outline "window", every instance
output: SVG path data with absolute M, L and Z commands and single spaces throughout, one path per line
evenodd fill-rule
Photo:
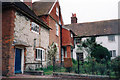
M 34 48 L 32 49 L 35 49 L 36 45 L 36 39 L 34 39 Z
M 59 23 L 61 26 L 61 21 L 59 19 Z
M 112 50 L 110 51 L 111 57 L 116 57 L 116 50 Z
M 36 51 L 36 60 L 41 60 L 42 58 L 42 61 L 45 61 L 45 50 L 41 48 L 37 48 Z
M 57 6 L 56 9 L 56 15 L 59 16 L 59 10 Z
M 31 30 L 34 32 L 39 33 L 39 25 L 33 22 L 32 21 L 32 25 Z
M 58 31 L 59 31 L 57 22 L 56 24 L 56 35 L 58 36 L 59 35 Z
M 116 57 L 116 50 L 113 50 L 113 52 L 112 56 L 115 57 Z
M 108 35 L 108 40 L 111 41 L 115 41 L 115 36 L 114 35 L 110 35 L 109 37 Z
M 56 61 L 59 61 L 59 47 L 57 47 L 57 52 L 56 57 Z
M 71 38 L 73 38 L 73 34 L 71 32 Z
M 80 38 L 76 38 L 76 44 L 80 43 L 81 39 Z

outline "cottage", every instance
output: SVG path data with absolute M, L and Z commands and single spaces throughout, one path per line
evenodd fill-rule
M 49 32 L 50 28 L 42 21 L 37 17 L 35 13 L 31 10 L 29 6 L 22 2 L 3 2 L 2 5 L 2 42 L 2 74 L 7 76 L 12 75 L 18 73 L 24 73 L 24 70 L 33 70 L 42 66 L 46 66 L 47 54 L 47 49 L 49 45 Z
M 40 19 L 41 19 L 51 28 L 49 36 L 49 44 L 50 46 L 53 42 L 56 43 L 56 44 L 58 48 L 57 47 L 58 52 L 57 50 L 57 57 L 56 55 L 57 59 L 55 60 L 60 61 L 61 55 L 61 46 L 62 48 L 61 44 L 62 46 L 61 39 L 62 34 L 61 36 L 63 22 L 61 12 L 60 6 L 58 0 L 52 0 L 52 2 L 44 2 L 44 0 L 40 0 L 42 1 L 35 2 L 33 3 L 33 7 L 32 7 L 34 11 L 37 15 L 39 18 Z
M 74 40 L 75 48 L 73 50 L 73 58 L 76 59 L 77 59 L 76 55 L 77 57 L 76 53 L 80 53 L 80 51 L 79 51 L 77 46 L 80 42 L 81 40 L 83 41 L 88 38 L 92 36 L 96 37 L 96 41 L 99 45 L 100 44 L 105 47 L 109 50 L 112 56 L 111 57 L 112 59 L 118 56 L 120 56 L 120 34 L 119 36 L 120 32 L 119 21 L 118 19 L 112 20 L 99 21 L 95 22 L 81 23 L 77 23 L 77 19 L 76 14 L 72 14 L 71 20 L 71 24 L 70 24 L 63 26 L 66 27 L 68 29 L 73 31 L 76 35 L 75 37 L 74 35 Z M 84 50 L 82 55 L 81 53 L 81 58 L 84 58 L 82 59 L 80 60 L 84 60 L 86 58 L 87 54 L 86 50 L 85 52 Z

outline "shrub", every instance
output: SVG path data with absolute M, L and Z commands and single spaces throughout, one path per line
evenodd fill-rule
M 118 57 L 116 57 L 116 58 L 112 60 L 111 65 L 112 70 L 115 72 L 115 76 L 118 78 L 120 78 L 120 56 Z
M 91 56 L 95 58 L 97 62 L 102 62 L 100 63 L 106 62 L 110 60 L 110 54 L 107 48 L 104 47 L 100 45 L 97 45 L 95 49 L 91 52 Z

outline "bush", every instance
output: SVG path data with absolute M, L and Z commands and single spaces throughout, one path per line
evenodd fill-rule
M 118 78 L 120 78 L 120 56 L 118 57 L 116 57 L 116 58 L 112 60 L 111 65 L 112 70 L 115 72 L 115 76 Z
M 110 60 L 110 53 L 107 48 L 104 47 L 100 45 L 97 45 L 95 49 L 91 52 L 91 56 L 95 58 L 97 62 L 101 62 L 102 63 L 106 62 Z M 103 62 L 103 60 L 104 60 L 104 61 Z

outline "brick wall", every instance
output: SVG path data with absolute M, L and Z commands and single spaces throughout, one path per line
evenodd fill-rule
M 59 58 L 60 60 L 61 47 L 60 42 L 61 44 L 60 38 L 61 34 L 60 36 L 60 25 L 59 27 L 59 31 L 58 29 L 59 33 L 58 31 L 59 35 L 58 37 L 56 34 L 56 23 L 57 21 L 59 24 L 59 16 L 56 15 L 56 7 L 60 8 L 59 7 L 59 5 L 60 4 L 56 3 L 52 10 L 50 14 L 54 19 L 54 21 L 49 15 L 49 27 L 53 29 L 51 30 L 50 31 L 50 40 L 49 38 L 50 45 L 54 42 L 58 44 L 59 52 Z M 55 21 L 56 21 L 56 22 L 55 22 Z
M 62 28 L 62 46 L 66 46 L 69 45 L 74 46 L 73 38 L 71 38 L 71 32 L 69 30 Z
M 14 46 L 12 45 L 14 37 L 13 33 L 14 35 L 14 25 L 15 27 L 14 23 L 15 11 L 11 9 L 8 10 L 3 10 L 2 15 L 2 74 L 5 75 L 12 75 L 14 72 L 14 57 L 15 55 L 14 50 Z

